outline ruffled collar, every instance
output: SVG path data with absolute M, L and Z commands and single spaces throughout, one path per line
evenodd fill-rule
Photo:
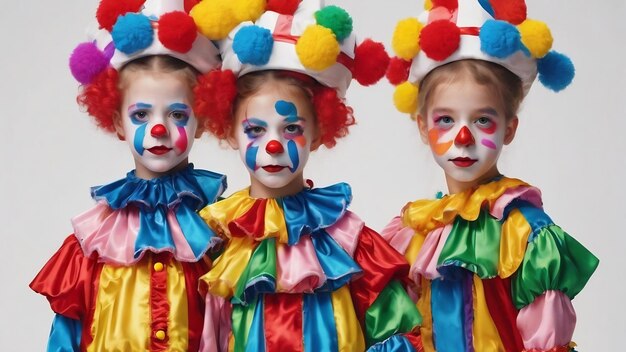
M 227 237 L 250 237 L 257 241 L 261 241 L 268 238 L 277 238 L 279 242 L 291 245 L 297 244 L 301 237 L 331 226 L 337 222 L 344 214 L 352 199 L 351 187 L 345 183 L 339 183 L 323 188 L 306 189 L 294 195 L 280 198 L 260 199 L 250 197 L 248 188 L 235 193 L 226 199 L 208 206 L 200 212 L 200 216 L 212 227 Z
M 184 201 L 194 209 L 199 210 L 207 204 L 214 202 L 226 188 L 226 180 L 225 176 L 205 170 L 195 169 L 191 162 L 186 168 L 178 172 L 149 180 L 138 178 L 134 170 L 127 172 L 127 177 L 106 185 L 92 187 L 91 192 L 92 198 L 97 201 L 104 200 L 113 209 L 120 209 L 132 204 L 147 209 L 153 209 L 159 206 L 171 208 Z
M 92 196 L 98 203 L 95 207 L 72 219 L 75 233 L 86 255 L 97 252 L 101 261 L 127 265 L 137 262 L 147 251 L 172 253 L 177 260 L 191 262 L 199 260 L 207 250 L 217 243 L 219 239 L 197 214 L 198 210 L 217 199 L 226 188 L 226 177 L 209 171 L 194 169 L 193 164 L 189 164 L 184 170 L 162 177 L 150 180 L 139 179 L 132 170 L 125 178 L 109 184 L 92 188 Z
M 527 200 L 540 207 L 541 203 L 541 194 L 538 189 L 518 179 L 502 177 L 457 194 L 445 195 L 441 199 L 429 200 L 420 200 L 407 204 L 403 210 L 402 217 L 403 224 L 414 229 L 420 233 L 427 233 L 435 229 L 452 223 L 458 215 L 468 221 L 475 221 L 484 207 L 496 218 L 501 219 L 507 205 L 515 199 L 519 198 Z

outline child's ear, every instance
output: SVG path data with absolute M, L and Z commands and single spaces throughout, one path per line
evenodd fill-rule
M 226 140 L 231 148 L 235 150 L 237 150 L 239 149 L 239 145 L 237 139 L 234 135 L 234 130 L 231 129 L 231 130 L 227 132 L 227 135 Z
M 422 115 L 418 114 L 416 118 L 421 139 L 424 144 L 428 145 L 429 143 L 428 134 L 428 130 L 426 120 Z
M 203 134 L 206 130 L 206 129 L 203 123 L 200 122 L 202 121 L 198 121 L 198 126 L 195 133 L 194 137 L 197 139 L 199 139 Z
M 310 147 L 310 151 L 315 151 L 320 147 L 322 143 L 321 138 L 321 134 L 318 127 L 316 127 L 315 133 Z
M 519 121 L 518 117 L 516 116 L 515 116 L 508 121 L 507 121 L 505 134 L 504 137 L 504 144 L 506 145 L 510 144 L 513 140 L 515 136 Z
M 125 139 L 125 133 L 121 116 L 119 112 L 115 111 L 112 117 L 113 123 L 118 139 L 124 141 Z

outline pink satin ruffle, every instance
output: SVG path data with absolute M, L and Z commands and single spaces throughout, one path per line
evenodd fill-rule
M 221 297 L 208 294 L 206 297 L 204 325 L 199 350 L 201 352 L 215 352 L 228 350 L 229 339 L 231 331 L 231 317 L 232 307 L 230 302 Z
M 494 202 L 489 213 L 500 221 L 503 217 L 505 209 L 513 200 L 519 199 L 527 201 L 538 208 L 542 208 L 542 203 L 541 192 L 538 188 L 530 186 L 519 186 L 517 187 L 508 189 Z
M 412 265 L 409 274 L 411 278 L 414 282 L 419 282 L 419 274 L 430 280 L 436 279 L 441 276 L 437 270 L 437 262 L 444 246 L 452 229 L 452 223 L 443 227 L 437 228 L 429 233 L 426 237 L 418 254 L 416 260 Z
M 556 346 L 561 346 L 566 345 L 571 341 L 576 323 L 576 315 L 570 300 L 562 291 L 551 290 L 545 292 L 534 300 L 531 304 L 523 308 L 518 314 L 516 322 L 524 343 L 524 348 L 529 349 L 534 348 L 544 350 L 549 350 Z
M 131 206 L 116 210 L 112 210 L 104 201 L 100 201 L 91 209 L 71 219 L 75 234 L 86 256 L 90 256 L 94 251 L 98 253 L 100 262 L 128 265 L 138 262 L 144 254 L 135 257 L 135 242 L 140 228 L 139 209 Z M 173 251 L 174 256 L 178 261 L 193 262 L 197 260 L 192 250 L 184 236 L 176 218 L 172 211 L 168 211 L 167 218 L 173 241 L 176 247 Z M 154 252 L 163 251 L 154 248 Z
M 395 216 L 387 226 L 382 230 L 381 235 L 390 245 L 400 253 L 404 254 L 416 232 L 411 227 L 405 227 L 400 216 Z

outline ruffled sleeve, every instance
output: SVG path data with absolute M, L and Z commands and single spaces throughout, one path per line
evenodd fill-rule
M 378 344 L 377 350 L 391 350 L 382 348 L 381 342 L 385 341 L 391 344 L 401 346 L 406 343 L 411 346 L 410 339 L 406 341 L 400 337 L 388 339 L 394 335 L 399 335 L 405 333 L 419 335 L 417 327 L 421 324 L 421 317 L 413 302 L 402 286 L 401 282 L 408 274 L 409 266 L 402 256 L 396 251 L 379 235 L 371 229 L 364 227 L 355 251 L 354 258 L 363 270 L 362 276 L 350 283 L 350 288 L 357 316 L 364 324 L 366 342 L 368 346 Z M 413 349 L 390 349 L 401 351 L 410 351 Z M 418 346 L 413 346 L 414 350 L 418 350 Z
M 71 235 L 65 241 L 61 247 L 42 269 L 30 285 L 31 289 L 47 297 L 53 311 L 68 318 L 79 320 L 84 319 L 88 313 L 86 309 L 91 299 L 93 291 L 93 278 L 98 266 L 95 260 L 84 256 L 80 245 L 75 236 Z

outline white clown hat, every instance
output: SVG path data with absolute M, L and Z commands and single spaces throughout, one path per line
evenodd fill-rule
M 248 17 L 247 20 L 234 23 L 229 20 L 225 21 L 223 29 L 214 31 L 222 34 L 219 45 L 223 61 L 222 70 L 231 70 L 238 77 L 254 71 L 269 70 L 288 70 L 308 75 L 324 85 L 336 89 L 340 97 L 344 97 L 353 77 L 363 85 L 374 84 L 384 76 L 389 60 L 382 44 L 367 40 L 359 43 L 352 29 L 352 19 L 346 11 L 336 6 L 325 6 L 323 0 L 270 0 L 259 5 L 259 0 L 203 0 L 199 5 L 221 2 L 221 12 L 227 18 Z M 242 8 L 253 8 L 259 10 L 254 17 L 247 14 L 241 16 L 237 13 Z
M 220 62 L 219 51 L 213 42 L 198 31 L 198 27 L 193 17 L 189 14 L 197 4 L 197 0 L 102 0 L 96 13 L 99 29 L 90 35 L 90 41 L 77 45 L 70 58 L 70 68 L 74 77 L 82 84 L 88 84 L 100 73 L 110 67 L 118 70 L 132 60 L 151 55 L 167 55 L 184 61 L 203 74 L 219 66 Z
M 574 67 L 570 59 L 564 55 L 551 50 L 553 39 L 549 29 L 545 23 L 527 18 L 525 0 L 433 0 L 426 3 L 427 10 L 418 18 L 404 19 L 397 24 L 392 41 L 392 45 L 396 55 L 392 60 L 387 75 L 389 81 L 397 86 L 394 96 L 394 102 L 399 111 L 412 114 L 418 110 L 417 101 L 419 85 L 426 75 L 436 68 L 451 62 L 467 59 L 474 59 L 492 62 L 502 66 L 521 78 L 524 94 L 527 94 L 537 75 L 544 86 L 555 91 L 560 91 L 570 84 L 574 76 Z

